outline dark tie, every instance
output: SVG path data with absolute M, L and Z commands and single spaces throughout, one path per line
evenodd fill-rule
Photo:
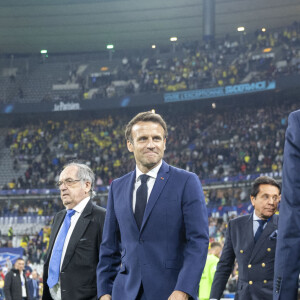
M 143 219 L 145 209 L 147 202 L 147 194 L 148 190 L 147 185 L 147 181 L 149 177 L 148 175 L 144 174 L 140 176 L 141 184 L 137 190 L 136 192 L 136 196 L 135 215 L 136 222 L 137 224 L 139 229 L 140 229 Z
M 61 229 L 57 237 L 53 248 L 49 265 L 49 269 L 47 283 L 49 287 L 50 288 L 51 288 L 58 283 L 60 270 L 61 258 L 64 244 L 71 222 L 71 218 L 74 214 L 76 210 L 69 209 L 71 210 L 67 210 L 64 221 L 61 227 Z
M 256 220 L 259 222 L 259 226 L 255 234 L 254 238 L 255 244 L 261 235 L 262 234 L 264 225 L 267 221 L 268 220 Z

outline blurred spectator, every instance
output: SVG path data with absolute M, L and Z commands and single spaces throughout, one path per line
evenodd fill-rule
M 37 271 L 35 270 L 33 270 L 30 277 L 31 277 L 28 281 L 28 287 L 29 299 L 34 300 L 38 300 L 40 299 L 39 294 L 39 284 L 40 284 Z
M 208 248 L 208 253 L 206 262 L 202 275 L 199 286 L 199 300 L 209 300 L 210 298 L 211 285 L 212 285 L 215 272 L 216 272 L 216 268 L 221 254 L 222 249 L 222 245 L 218 242 L 211 242 L 209 250 Z
M 3 290 L 4 286 L 4 279 L 1 275 L 0 280 L 0 300 L 4 300 L 4 288 Z
M 18 258 L 15 263 L 14 268 L 13 268 L 6 274 L 5 279 L 4 289 L 5 299 L 8 300 L 16 300 L 25 299 L 23 298 L 30 300 L 30 298 L 28 292 L 28 283 L 24 271 L 25 262 L 22 258 Z

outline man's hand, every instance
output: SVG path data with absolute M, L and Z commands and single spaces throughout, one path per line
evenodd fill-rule
M 111 300 L 112 299 L 111 296 L 112 295 L 106 294 L 102 296 L 98 299 L 101 300 Z
M 168 299 L 169 300 L 188 300 L 189 296 L 189 295 L 181 291 L 176 290 L 174 291 L 173 292 Z

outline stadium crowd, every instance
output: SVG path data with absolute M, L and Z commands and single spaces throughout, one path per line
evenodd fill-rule
M 63 206 L 60 200 L 56 198 L 50 199 L 52 200 L 47 199 L 21 200 L 23 201 L 16 200 L 12 200 L 8 199 L 7 201 L 0 201 L 0 213 L 1 217 L 29 216 L 51 216 L 63 208 Z
M 232 85 L 242 82 L 253 81 L 263 79 L 268 81 L 284 74 L 299 73 L 300 53 L 299 54 L 300 39 L 300 27 L 298 22 L 295 22 L 288 27 L 282 28 L 275 31 L 265 31 L 257 30 L 253 35 L 246 35 L 239 39 L 236 37 L 232 38 L 228 35 L 221 39 L 217 40 L 210 44 L 202 42 L 193 42 L 178 45 L 178 52 L 171 56 L 137 57 L 124 57 L 121 64 L 117 70 L 116 80 L 123 80 L 128 82 L 128 86 L 123 93 L 144 92 L 157 92 L 187 90 L 228 85 Z M 106 81 L 104 97 L 111 97 L 116 95 L 116 87 L 112 81 L 109 85 Z M 254 73 L 246 79 L 247 75 L 252 72 Z M 132 80 L 137 84 L 133 85 Z
M 297 21 L 289 26 L 273 31 L 264 31 L 258 30 L 252 35 L 246 35 L 241 38 L 226 36 L 211 43 L 199 42 L 193 42 L 177 45 L 177 52 L 170 55 L 160 55 L 140 57 L 135 54 L 124 57 L 109 80 L 103 75 L 104 80 L 96 85 L 90 85 L 89 81 L 84 82 L 81 75 L 75 76 L 75 81 L 81 85 L 84 94 L 90 87 L 100 87 L 97 97 L 109 98 L 117 95 L 148 92 L 168 92 L 238 84 L 238 83 L 259 80 L 270 80 L 282 75 L 298 73 L 300 60 L 299 48 L 300 44 L 300 27 Z M 119 90 L 119 81 L 127 82 L 124 89 Z
M 280 104 L 272 106 L 267 105 L 256 108 L 238 108 L 219 111 L 212 111 L 208 113 L 197 110 L 186 112 L 180 112 L 180 108 L 166 114 L 169 130 L 165 160 L 170 164 L 196 173 L 201 180 L 237 175 L 241 175 L 265 172 L 281 172 L 284 135 L 287 124 L 288 113 L 293 109 L 293 105 Z M 88 117 L 82 120 L 48 121 L 42 122 L 38 125 L 27 125 L 9 130 L 6 137 L 6 146 L 10 147 L 12 160 L 25 162 L 29 165 L 23 176 L 12 178 L 2 189 L 29 188 L 55 188 L 55 184 L 59 171 L 66 162 L 72 160 L 83 160 L 96 172 L 96 186 L 108 186 L 112 180 L 124 174 L 133 168 L 132 154 L 127 151 L 123 131 L 123 126 L 128 118 L 125 112 L 114 116 L 109 116 L 96 119 Z
M 99 90 L 97 97 L 109 98 L 117 95 L 148 92 L 168 92 L 238 84 L 238 83 L 259 80 L 270 80 L 282 75 L 298 73 L 300 60 L 299 48 L 300 44 L 300 27 L 298 22 L 294 22 L 289 27 L 281 28 L 275 31 L 264 31 L 258 30 L 252 35 L 246 35 L 241 38 L 226 36 L 209 44 L 202 42 L 193 42 L 177 45 L 177 52 L 167 56 L 159 55 L 142 57 L 134 55 L 123 57 L 122 61 L 114 71 L 115 75 L 110 77 L 110 81 L 106 79 L 98 84 Z M 76 80 L 80 83 L 84 94 L 91 87 L 88 81 L 84 84 L 80 75 Z M 120 91 L 118 84 L 121 80 L 126 82 L 126 86 Z

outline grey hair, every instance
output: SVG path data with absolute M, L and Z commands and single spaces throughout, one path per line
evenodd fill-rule
M 89 192 L 90 196 L 92 197 L 96 195 L 95 191 L 94 193 L 95 179 L 95 175 L 91 168 L 84 164 L 75 162 L 71 162 L 64 166 L 63 170 L 64 169 L 71 166 L 76 166 L 78 169 L 77 175 L 79 180 L 83 181 L 87 181 L 91 183 L 91 188 Z

